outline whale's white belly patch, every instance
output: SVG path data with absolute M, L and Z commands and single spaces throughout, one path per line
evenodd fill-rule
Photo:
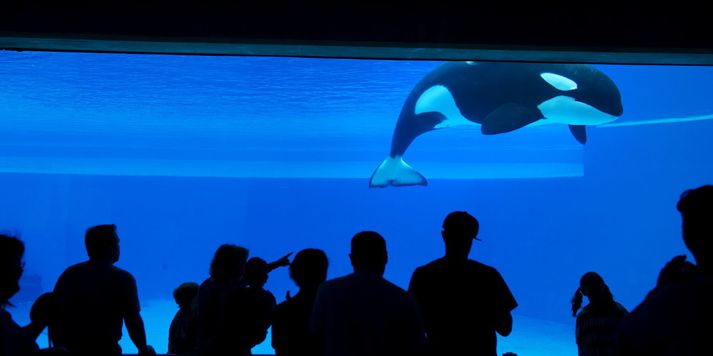
M 423 92 L 417 101 L 415 107 L 415 114 L 420 114 L 430 112 L 440 112 L 446 119 L 434 127 L 434 129 L 440 129 L 450 127 L 468 125 L 480 125 L 465 118 L 462 114 L 449 90 L 444 86 L 440 85 L 436 85 Z

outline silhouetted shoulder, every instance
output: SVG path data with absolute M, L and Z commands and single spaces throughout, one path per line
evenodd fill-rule
M 500 274 L 495 268 L 473 260 L 468 260 L 463 263 L 452 263 L 444 258 L 440 258 L 420 267 L 415 270 L 413 278 L 417 278 L 429 280 L 433 279 L 435 284 L 439 280 L 443 281 L 457 279 L 461 279 L 465 278 L 471 280 L 475 278 L 482 281 L 489 280 L 495 280 L 499 283 L 502 279 Z
M 66 286 L 74 290 L 79 291 L 85 290 L 98 282 L 105 284 L 111 285 L 113 290 L 120 290 L 130 294 L 135 293 L 137 288 L 135 279 L 131 273 L 113 265 L 105 265 L 97 264 L 87 261 L 68 267 L 59 278 L 55 288 L 59 288 L 59 293 Z
M 66 275 L 73 276 L 79 274 L 89 274 L 100 273 L 112 276 L 118 279 L 124 279 L 132 281 L 135 281 L 133 275 L 129 272 L 113 265 L 105 265 L 94 263 L 90 261 L 86 261 L 84 262 L 78 263 L 67 268 L 62 274 L 62 276 Z
M 713 318 L 713 309 L 710 302 L 713 298 L 713 279 L 702 277 L 692 281 L 662 288 L 653 292 L 622 321 L 620 339 L 622 351 L 627 354 L 638 355 L 688 355 L 698 354 L 702 350 L 709 350 L 710 322 Z
M 514 309 L 518 305 L 501 274 L 494 268 L 476 261 L 470 260 L 454 262 L 441 258 L 417 268 L 412 276 L 409 286 L 409 292 L 415 297 L 425 314 L 430 314 L 436 310 L 448 310 L 448 313 L 463 314 L 473 313 L 477 314 L 475 310 L 492 308 L 509 311 Z

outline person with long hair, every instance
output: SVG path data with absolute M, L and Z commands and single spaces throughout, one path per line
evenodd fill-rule
M 603 356 L 614 355 L 616 350 L 616 333 L 621 321 L 629 312 L 622 305 L 614 300 L 612 293 L 602 277 L 595 272 L 587 272 L 580 278 L 580 285 L 572 299 L 572 313 L 576 318 L 576 338 L 579 356 Z M 582 308 L 583 298 L 587 296 L 588 304 Z
M 12 305 L 9 300 L 14 295 L 20 290 L 19 281 L 23 273 L 24 267 L 23 257 L 25 250 L 24 243 L 19 239 L 10 235 L 0 234 L 0 355 L 27 356 L 34 355 L 38 350 L 38 346 L 32 337 L 31 337 L 13 320 L 11 315 L 5 308 Z

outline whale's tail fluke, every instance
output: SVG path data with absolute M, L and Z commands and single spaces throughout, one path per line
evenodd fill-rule
M 372 175 L 369 183 L 369 187 L 407 186 L 414 185 L 427 185 L 427 181 L 425 177 L 418 172 L 409 165 L 403 161 L 402 156 L 391 157 L 389 156 L 379 165 Z

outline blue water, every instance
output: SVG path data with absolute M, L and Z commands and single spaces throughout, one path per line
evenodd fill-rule
M 70 53 L 0 52 L 0 196 L 0 230 L 19 232 L 27 245 L 27 268 L 12 316 L 26 321 L 30 301 L 43 291 L 51 290 L 59 274 L 69 265 L 84 260 L 83 234 L 88 225 L 117 223 L 123 253 L 118 264 L 137 278 L 149 340 L 159 351 L 165 351 L 168 326 L 175 310 L 170 292 L 181 282 L 205 280 L 211 255 L 222 242 L 238 243 L 267 260 L 308 247 L 322 248 L 330 258 L 329 278 L 349 273 L 348 244 L 352 234 L 365 229 L 380 231 L 388 241 L 389 261 L 385 277 L 406 288 L 413 269 L 443 254 L 439 223 L 450 210 L 467 210 L 479 218 L 483 242 L 476 243 L 470 256 L 500 269 L 519 303 L 512 336 L 501 340 L 500 350 L 532 355 L 576 353 L 569 302 L 582 273 L 592 270 L 602 274 L 618 300 L 631 310 L 654 284 L 658 270 L 672 255 L 685 253 L 675 204 L 682 190 L 713 181 L 713 121 L 668 120 L 658 124 L 589 128 L 589 143 L 580 146 L 564 126 L 532 127 L 501 135 L 483 137 L 476 128 L 455 128 L 425 134 L 414 142 L 405 158 L 429 179 L 428 187 L 368 189 L 368 178 L 388 152 L 397 116 L 413 84 L 441 62 L 247 57 L 217 57 Z M 620 87 L 625 111 L 618 124 L 671 118 L 682 119 L 713 114 L 713 67 L 637 66 L 598 65 Z M 272 273 L 266 287 L 281 301 L 287 291 L 297 292 L 285 268 Z M 267 342 L 255 352 L 271 352 Z M 124 351 L 134 350 L 125 336 Z

